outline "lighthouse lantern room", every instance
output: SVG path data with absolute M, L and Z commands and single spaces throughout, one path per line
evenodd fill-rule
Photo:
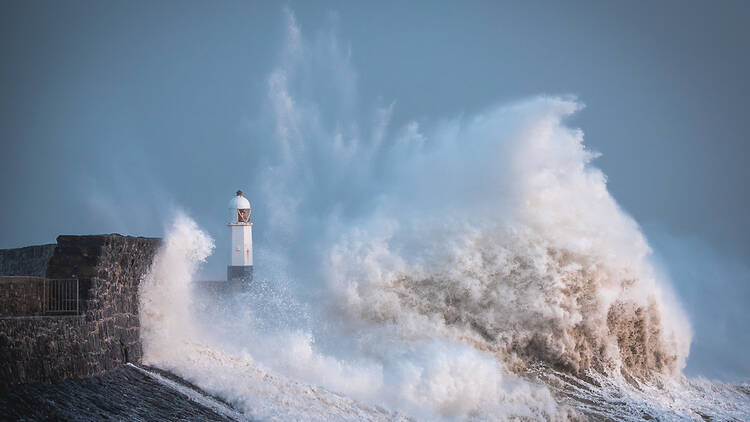
M 228 225 L 231 232 L 231 260 L 227 272 L 227 277 L 228 281 L 237 281 L 248 282 L 252 280 L 253 268 L 252 232 L 251 211 L 250 202 L 242 195 L 242 191 L 238 190 L 235 197 L 232 198 L 229 204 L 231 215 L 231 219 Z

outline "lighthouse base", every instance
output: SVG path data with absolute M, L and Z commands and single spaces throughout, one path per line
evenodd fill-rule
M 227 280 L 230 281 L 248 283 L 248 284 L 252 281 L 253 277 L 253 266 L 227 266 Z

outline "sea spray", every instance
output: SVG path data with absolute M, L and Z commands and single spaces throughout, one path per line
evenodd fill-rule
M 295 326 L 270 326 L 258 323 L 264 318 L 273 319 L 276 314 L 260 315 L 251 309 L 240 312 L 248 304 L 241 301 L 228 301 L 229 307 L 213 314 L 191 314 L 187 309 L 198 301 L 207 299 L 195 296 L 200 290 L 193 288 L 193 277 L 200 263 L 211 249 L 212 241 L 190 220 L 181 215 L 170 229 L 149 273 L 142 282 L 141 297 L 142 336 L 144 344 L 144 363 L 167 369 L 228 400 L 252 417 L 274 418 L 297 417 L 314 420 L 353 419 L 390 420 L 403 417 L 389 411 L 378 410 L 366 404 L 378 405 L 428 419 L 443 418 L 463 418 L 469 415 L 520 416 L 559 419 L 569 414 L 567 410 L 560 410 L 546 387 L 527 382 L 503 369 L 501 364 L 490 355 L 463 344 L 440 338 L 405 338 L 388 327 L 371 329 L 359 335 L 354 343 L 341 326 L 327 333 L 327 340 L 340 336 L 340 349 L 333 353 L 318 349 L 313 333 Z M 313 397 L 300 397 L 300 388 L 313 390 Z M 343 393 L 364 403 L 358 403 L 330 392 Z M 307 388 L 294 379 L 309 383 Z M 330 405 L 339 410 L 324 409 Z
M 192 309 L 193 295 L 193 277 L 198 267 L 211 253 L 214 247 L 213 239 L 197 227 L 194 221 L 182 213 L 178 213 L 166 235 L 162 246 L 154 259 L 150 269 L 139 285 L 139 316 L 141 323 L 141 336 L 144 352 L 143 361 L 147 364 L 157 364 L 168 361 L 178 352 L 185 341 L 195 336 L 193 320 L 196 316 Z
M 402 128 L 390 128 L 394 105 L 379 107 L 366 118 L 357 118 L 352 85 L 336 82 L 356 80 L 354 69 L 333 35 L 327 33 L 310 43 L 289 12 L 286 49 L 268 79 L 269 130 L 258 138 L 273 140 L 258 145 L 261 167 L 251 169 L 257 225 L 264 224 L 264 235 L 255 245 L 274 259 L 274 270 L 264 266 L 262 254 L 257 261 L 255 289 L 233 299 L 217 313 L 183 314 L 189 304 L 207 300 L 190 289 L 195 270 L 210 250 L 208 237 L 192 222 L 182 219 L 166 235 L 184 247 L 167 241 L 144 284 L 142 317 L 146 361 L 171 370 L 231 402 L 251 416 L 263 419 L 396 419 L 405 414 L 424 419 L 502 419 L 561 420 L 576 416 L 568 408 L 573 405 L 590 415 L 599 413 L 586 406 L 620 391 L 635 400 L 661 400 L 658 386 L 646 397 L 629 388 L 686 382 L 680 373 L 688 353 L 691 335 L 685 314 L 670 293 L 669 282 L 652 267 L 649 245 L 639 228 L 608 193 L 604 174 L 592 164 L 597 155 L 584 147 L 582 131 L 568 127 L 565 120 L 583 107 L 575 98 L 539 97 L 466 115 L 430 122 L 409 122 Z M 644 408 L 652 416 L 697 415 L 686 401 L 677 408 L 625 404 L 626 409 Z M 324 100 L 305 85 L 320 82 L 336 91 Z M 579 387 L 592 378 L 606 380 L 613 390 Z
M 494 353 L 500 360 L 518 367 L 538 360 L 576 372 L 594 369 L 609 371 L 622 369 L 635 376 L 678 374 L 684 365 L 690 342 L 690 328 L 680 306 L 670 299 L 668 281 L 657 279 L 649 258 L 650 250 L 636 223 L 621 210 L 606 190 L 606 178 L 590 162 L 596 156 L 583 147 L 581 131 L 567 128 L 562 120 L 580 107 L 575 101 L 552 98 L 540 98 L 510 106 L 492 109 L 460 125 L 433 150 L 413 162 L 410 171 L 419 176 L 406 180 L 371 216 L 345 232 L 328 251 L 326 273 L 334 306 L 362 320 L 400 325 L 417 333 L 435 332 Z M 446 178 L 459 185 L 477 183 L 482 192 L 461 195 L 459 200 L 445 194 L 439 207 L 411 206 L 408 213 L 398 208 L 413 201 L 432 203 L 436 198 L 421 199 L 447 185 Z M 451 152 L 467 148 L 483 160 L 465 172 L 454 168 Z M 408 188 L 411 198 L 401 197 Z

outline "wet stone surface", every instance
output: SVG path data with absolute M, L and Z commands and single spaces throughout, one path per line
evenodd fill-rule
M 127 421 L 234 421 L 237 420 L 192 401 L 185 395 L 165 385 L 130 365 L 105 372 L 99 375 L 82 379 L 68 380 L 57 383 L 40 383 L 36 382 L 13 385 L 0 385 L 0 420 L 23 421 L 89 421 L 94 420 Z

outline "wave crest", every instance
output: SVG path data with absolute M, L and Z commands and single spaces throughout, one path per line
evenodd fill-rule
M 388 206 L 374 212 L 369 222 L 345 233 L 329 251 L 327 274 L 337 306 L 365 321 L 390 323 L 404 327 L 406 332 L 445 334 L 493 353 L 502 361 L 519 370 L 536 361 L 575 373 L 620 371 L 631 377 L 648 378 L 655 374 L 677 375 L 685 365 L 692 333 L 682 308 L 672 299 L 667 280 L 659 276 L 650 259 L 651 251 L 637 224 L 621 209 L 607 191 L 605 176 L 589 163 L 597 155 L 584 148 L 580 131 L 567 128 L 561 121 L 581 106 L 567 100 L 543 98 L 489 112 L 459 128 L 432 156 L 438 159 L 422 163 L 415 173 L 428 175 L 419 180 L 431 193 L 444 177 L 430 173 L 445 170 L 443 150 L 454 151 L 459 145 L 491 164 L 466 172 L 471 179 L 463 182 L 484 184 L 481 196 L 462 196 L 458 202 L 446 191 L 440 209 L 423 210 L 416 218 Z M 392 199 L 395 204 L 401 201 L 397 194 Z

